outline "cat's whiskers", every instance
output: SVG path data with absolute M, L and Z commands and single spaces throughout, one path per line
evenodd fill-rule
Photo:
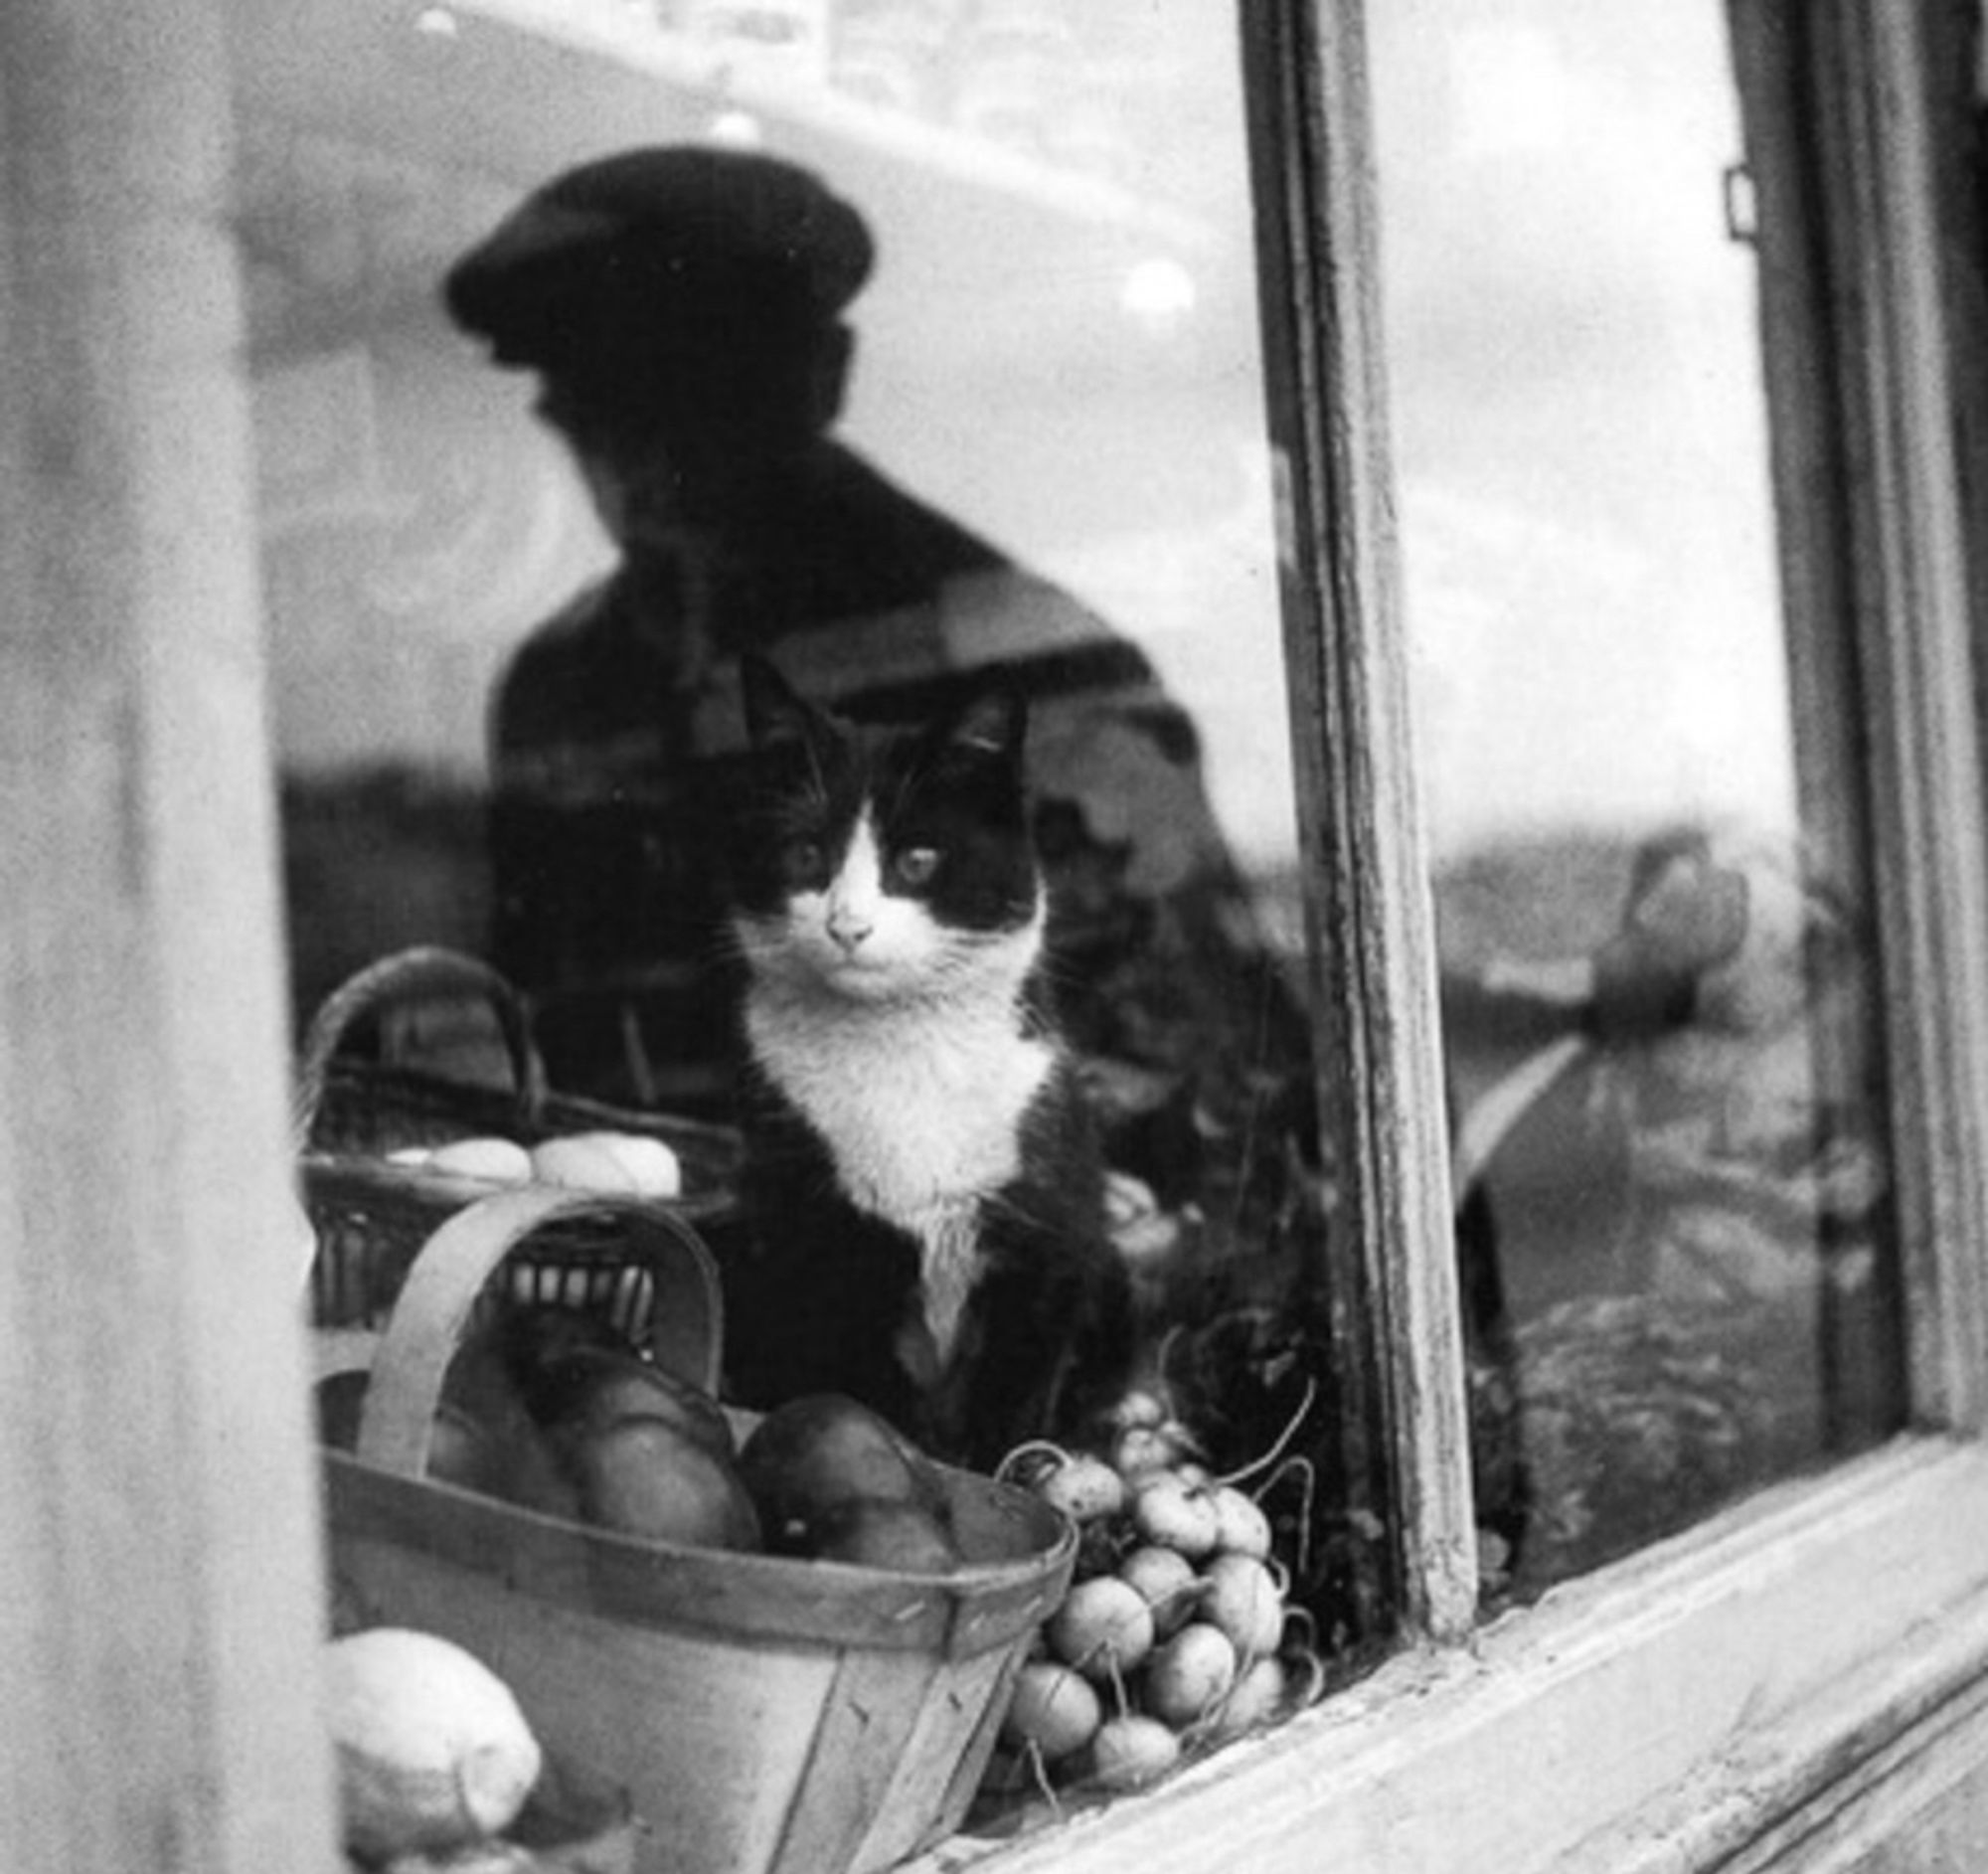
M 756 971 L 759 967 L 775 962 L 791 945 L 792 939 L 782 923 L 769 920 L 734 919 L 727 924 L 720 935 L 720 944 L 724 951 Z

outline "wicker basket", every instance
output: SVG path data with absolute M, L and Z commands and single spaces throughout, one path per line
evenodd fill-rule
M 716 1381 L 723 1313 L 710 1260 L 683 1218 L 653 1204 L 529 1188 L 489 1196 L 449 1217 L 417 1256 L 379 1344 L 354 1456 L 325 1452 L 333 1568 L 339 1587 L 373 1618 L 428 1629 L 465 1644 L 512 1685 L 551 1750 L 628 1787 L 644 1825 L 644 1874 L 855 1874 L 887 1868 L 958 1826 L 985 1767 L 1015 1673 L 1070 1581 L 1075 1534 L 1034 1496 L 966 1472 L 941 1470 L 966 1567 L 938 1577 L 645 1542 L 542 1515 L 424 1479 L 429 1431 L 449 1358 L 501 1271 L 548 1236 L 571 1265 L 585 1231 L 605 1268 L 644 1265 L 653 1294 L 655 1356 L 689 1378 Z
M 394 1151 L 474 1136 L 502 1136 L 529 1146 L 552 1136 L 607 1129 L 657 1138 L 671 1146 L 683 1169 L 684 1189 L 671 1207 L 709 1232 L 730 1216 L 739 1157 L 738 1137 L 726 1127 L 626 1108 L 549 1090 L 520 996 L 497 970 L 468 955 L 431 945 L 395 952 L 352 976 L 321 1005 L 306 1035 L 299 1064 L 295 1125 L 304 1202 L 322 1246 L 312 1278 L 317 1318 L 370 1327 L 383 1318 L 420 1245 L 446 1216 L 498 1188 L 483 1180 L 391 1160 Z M 494 1016 L 509 1069 L 510 1086 L 457 1081 L 392 1057 L 392 1023 L 382 1022 L 387 1059 L 366 1059 L 345 1050 L 367 1024 L 421 1003 L 478 1002 Z

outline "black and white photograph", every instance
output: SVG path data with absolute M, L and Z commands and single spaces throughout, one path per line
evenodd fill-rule
M 1971 1874 L 1988 1863 L 1988 10 L 1961 0 L 5 0 L 0 56 L 0 1789 L 21 1874 Z

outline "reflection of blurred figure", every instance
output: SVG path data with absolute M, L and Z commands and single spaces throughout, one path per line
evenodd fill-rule
M 554 1083 L 617 1100 L 690 1107 L 720 1104 L 728 1012 L 704 973 L 718 888 L 714 855 L 697 840 L 698 793 L 743 742 L 734 662 L 741 649 L 773 647 L 795 685 L 857 718 L 925 713 L 998 668 L 1032 695 L 1030 761 L 1061 925 L 1051 936 L 1073 996 L 1069 1018 L 1080 1048 L 1131 1063 L 1122 1107 L 1158 1107 L 1187 1084 L 1204 1101 L 1242 1086 L 1262 1033 L 1288 1041 L 1297 1029 L 1266 1005 L 1276 992 L 1202 789 L 1196 734 L 1137 651 L 1077 602 L 892 483 L 829 433 L 841 410 L 853 339 L 843 314 L 872 269 L 872 241 L 860 216 L 805 170 L 761 156 L 702 147 L 635 150 L 570 171 L 532 196 L 449 272 L 444 296 L 457 322 L 489 340 L 496 362 L 541 374 L 540 412 L 570 445 L 621 557 L 616 569 L 533 633 L 502 680 L 492 719 L 497 963 L 530 995 Z
M 1599 1287 L 1757 1294 L 1788 1288 L 1815 1275 L 1814 1250 L 1830 1215 L 1868 1210 L 1884 1181 L 1874 1145 L 1863 1136 L 1865 1085 L 1847 917 L 1831 895 L 1774 842 L 1693 830 L 1648 841 L 1637 853 L 1619 930 L 1589 958 L 1494 965 L 1474 982 L 1449 987 L 1451 1032 L 1531 1034 L 1547 1043 L 1475 1104 L 1458 1128 L 1458 1188 L 1482 1184 L 1499 1222 L 1505 1275 L 1541 1296 Z M 1728 1218 L 1716 1231 L 1694 1221 L 1709 1207 Z
M 1463 1024 L 1549 1039 L 1461 1115 L 1456 1146 L 1460 1259 L 1471 1310 L 1480 1475 L 1499 1479 L 1479 1512 L 1509 1536 L 1526 1519 L 1536 1583 L 1617 1553 L 1747 1482 L 1894 1430 L 1903 1405 L 1886 1164 L 1869 1036 L 1873 1010 L 1846 910 L 1782 841 L 1695 830 L 1652 840 L 1638 851 L 1619 928 L 1593 958 L 1506 969 L 1452 988 L 1447 1016 L 1454 1046 Z

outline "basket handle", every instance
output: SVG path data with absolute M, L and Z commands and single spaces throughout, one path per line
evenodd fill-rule
M 655 1278 L 656 1307 L 650 1347 L 658 1365 L 717 1397 L 723 1336 L 723 1303 L 716 1264 L 700 1236 L 660 1203 L 626 1196 L 530 1186 L 492 1194 L 456 1212 L 429 1237 L 410 1270 L 376 1352 L 361 1414 L 355 1454 L 369 1465 L 413 1477 L 425 1475 L 433 1423 L 447 1371 L 480 1293 L 507 1257 L 546 1224 L 585 1217 L 617 1221 L 627 1228 L 626 1250 L 639 1256 Z
M 524 1005 L 507 978 L 482 960 L 442 946 L 424 945 L 399 950 L 369 965 L 345 981 L 321 1003 L 310 1025 L 301 1054 L 294 1123 L 297 1149 L 307 1149 L 334 1057 L 356 1021 L 377 1009 L 424 993 L 472 994 L 483 998 L 497 1017 L 518 1098 L 520 1130 L 528 1137 L 536 1130 L 547 1094 L 545 1070 L 533 1042 Z

